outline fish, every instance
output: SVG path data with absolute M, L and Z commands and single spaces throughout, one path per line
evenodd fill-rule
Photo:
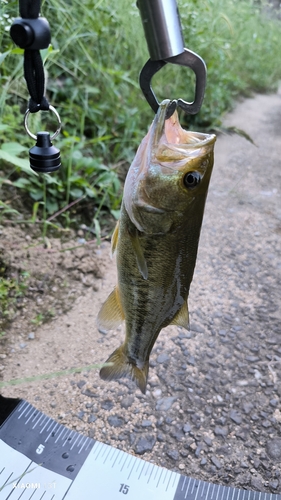
M 149 356 L 159 334 L 164 327 L 173 324 L 189 330 L 189 315 L 187 301 L 195 267 L 200 233 L 206 199 L 214 161 L 214 153 L 215 135 L 184 130 L 180 125 L 177 110 L 167 119 L 167 114 L 171 102 L 167 99 L 161 103 L 147 134 L 143 139 L 126 176 L 119 220 L 113 233 L 111 243 L 112 255 L 116 252 L 117 274 L 117 284 L 99 311 L 97 319 L 98 329 L 102 331 L 115 329 L 125 320 L 125 341 L 109 357 L 100 371 L 101 379 L 110 381 L 128 377 L 134 381 L 139 389 L 145 394 L 149 368 Z

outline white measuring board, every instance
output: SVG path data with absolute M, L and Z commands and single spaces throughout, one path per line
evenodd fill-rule
M 281 500 L 281 495 L 243 490 L 210 483 L 188 477 L 161 467 L 78 433 L 65 427 L 36 409 L 26 401 L 3 398 L 0 394 L 0 500 L 93 500 L 97 499 L 110 500 L 183 500 Z

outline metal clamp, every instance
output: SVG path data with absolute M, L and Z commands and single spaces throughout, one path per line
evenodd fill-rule
M 51 137 L 51 141 L 57 137 L 61 130 L 62 122 L 59 114 L 54 107 L 50 105 L 49 108 L 49 110 L 53 112 L 55 115 L 58 121 L 59 126 L 58 127 L 57 129 Z M 26 112 L 25 111 L 24 122 L 24 126 L 26 131 L 29 136 L 35 140 L 37 140 L 37 136 L 35 135 L 31 132 L 30 131 L 28 127 L 28 118 L 30 114 L 30 110 L 28 108 Z
M 149 59 L 142 69 L 139 78 L 140 87 L 147 101 L 155 113 L 158 111 L 159 103 L 151 86 L 152 77 L 164 66 L 168 63 L 177 64 L 183 66 L 190 67 L 196 75 L 195 92 L 194 102 L 188 102 L 180 98 L 177 101 L 178 106 L 182 108 L 187 114 L 196 114 L 200 110 L 204 97 L 206 82 L 206 66 L 204 60 L 197 54 L 185 48 L 182 53 L 174 57 L 164 60 L 153 61 Z

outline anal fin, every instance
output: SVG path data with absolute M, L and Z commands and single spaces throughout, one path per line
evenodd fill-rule
M 169 324 L 174 325 L 176 325 L 184 328 L 189 331 L 190 330 L 189 323 L 189 315 L 187 303 L 185 300 L 181 308 L 173 319 L 171 323 Z
M 97 319 L 97 325 L 99 330 L 111 330 L 117 328 L 122 322 L 125 318 L 125 316 L 121 305 L 118 288 L 116 286 L 103 304 L 99 312 Z

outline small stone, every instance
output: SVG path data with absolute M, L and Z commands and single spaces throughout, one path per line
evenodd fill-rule
M 265 419 L 262 423 L 262 425 L 264 428 L 268 428 L 272 425 L 270 421 L 266 420 Z
M 165 436 L 162 432 L 158 432 L 157 436 L 157 440 L 160 442 L 164 442 L 166 441 L 166 437 Z
M 81 389 L 86 383 L 86 381 L 85 380 L 81 380 L 77 383 L 77 387 Z
M 78 418 L 82 420 L 85 414 L 85 412 L 84 411 L 80 411 L 77 415 Z
M 110 425 L 114 427 L 120 427 L 124 425 L 124 420 L 123 418 L 116 415 L 115 415 L 107 417 L 107 420 Z
M 185 464 L 181 463 L 178 465 L 178 467 L 180 470 L 184 470 L 185 468 Z
M 165 353 L 163 353 L 159 355 L 156 360 L 159 364 L 168 363 L 170 359 L 170 357 Z
M 88 423 L 92 423 L 96 421 L 97 420 L 97 416 L 93 415 L 95 414 L 90 414 L 88 418 Z
M 168 411 L 177 399 L 176 397 L 164 397 L 157 401 L 156 406 L 156 411 Z
M 156 440 L 155 436 L 151 435 L 147 435 L 146 437 L 142 436 L 138 439 L 134 448 L 135 453 L 141 455 L 148 451 L 151 451 L 153 448 L 155 444 Z
M 162 393 L 162 390 L 160 389 L 155 389 L 152 393 L 152 394 L 156 399 L 160 397 Z
M 108 399 L 109 400 L 106 400 L 102 401 L 101 406 L 102 409 L 110 411 L 114 406 L 114 402 L 113 401 Z
M 257 356 L 251 355 L 249 355 L 245 357 L 246 361 L 252 362 L 252 363 L 260 361 L 260 358 Z
M 215 435 L 218 436 L 222 436 L 224 437 L 228 435 L 228 429 L 229 428 L 225 427 L 216 426 L 214 430 Z
M 231 410 L 230 415 L 231 420 L 235 422 L 235 423 L 239 425 L 240 423 L 241 425 L 242 419 L 242 418 L 240 414 L 235 410 Z
M 22 350 L 23 349 L 28 345 L 25 343 L 20 343 L 19 346 Z
M 175 461 L 179 459 L 179 452 L 177 450 L 173 449 L 172 450 L 168 450 L 166 453 L 168 457 Z
M 204 466 L 205 465 L 207 464 L 207 461 L 205 457 L 203 457 L 200 463 L 200 465 Z
M 202 439 L 204 439 L 204 441 L 207 445 L 208 446 L 212 446 L 212 440 L 207 436 L 206 436 Z
M 244 412 L 247 414 L 248 414 L 252 411 L 254 407 L 252 403 L 249 403 L 245 402 L 242 407 Z
M 259 474 L 258 476 L 252 476 L 251 479 L 251 487 L 255 488 L 258 491 L 262 491 L 264 486 L 263 483 L 262 478 Z
M 98 395 L 98 394 L 94 392 L 89 389 L 87 389 L 83 392 L 81 393 L 84 395 L 90 397 L 97 397 Z
M 276 438 L 273 440 L 271 440 L 266 443 L 266 450 L 269 456 L 274 460 L 281 461 L 281 438 Z
M 134 401 L 134 397 L 133 396 L 130 396 L 123 398 L 120 404 L 121 408 L 123 408 L 127 409 L 132 405 Z
M 279 485 L 279 481 L 277 480 L 271 480 L 269 483 L 269 487 L 272 489 L 276 490 L 277 489 Z
M 152 426 L 152 422 L 149 420 L 143 420 L 141 424 L 142 427 L 150 427 Z
M 222 465 L 220 461 L 216 456 L 212 456 L 211 459 L 212 463 L 216 466 L 217 469 L 219 469 L 223 466 Z
M 35 333 L 34 332 L 30 332 L 28 335 L 28 339 L 30 340 L 34 340 L 35 338 Z
M 184 424 L 183 428 L 183 432 L 185 433 L 189 433 L 191 431 L 191 427 L 189 423 L 185 423 L 187 424 Z

